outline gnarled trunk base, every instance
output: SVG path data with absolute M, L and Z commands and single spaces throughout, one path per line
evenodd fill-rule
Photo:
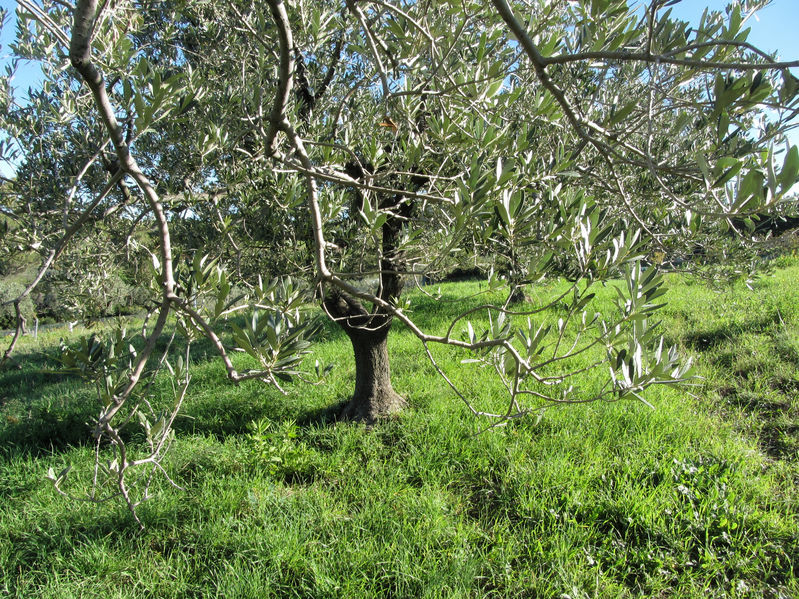
M 387 348 L 387 331 L 375 331 L 355 330 L 347 331 L 352 343 L 355 357 L 356 373 L 355 389 L 352 398 L 341 414 L 342 419 L 362 420 L 371 423 L 400 411 L 406 404 L 405 400 L 395 392 L 391 384 L 389 360 Z
M 329 291 L 323 305 L 328 315 L 338 323 L 350 339 L 353 348 L 356 370 L 356 378 L 353 396 L 340 415 L 342 419 L 357 420 L 372 423 L 379 419 L 387 417 L 401 410 L 406 404 L 405 400 L 394 391 L 391 382 L 387 340 L 392 322 L 391 314 L 369 314 L 357 300 L 335 289 Z

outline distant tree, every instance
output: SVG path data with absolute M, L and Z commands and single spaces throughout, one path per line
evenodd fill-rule
M 431 345 L 458 347 L 501 379 L 508 392 L 507 401 L 489 414 L 476 409 L 467 390 L 452 389 L 476 413 L 505 420 L 537 410 L 547 404 L 639 397 L 648 386 L 684 381 L 688 367 L 663 341 L 650 320 L 665 292 L 657 268 L 642 268 L 642 258 L 706 249 L 728 229 L 779 206 L 798 177 L 799 153 L 784 138 L 796 110 L 798 82 L 788 69 L 799 62 L 780 62 L 749 44 L 744 23 L 766 0 L 733 2 L 725 14 L 706 12 L 697 28 L 671 18 L 669 1 L 654 0 L 637 12 L 624 0 L 580 2 L 366 1 L 286 3 L 98 2 L 21 2 L 19 51 L 34 55 L 46 65 L 45 104 L 32 103 L 29 120 L 9 134 L 28 149 L 13 182 L 15 207 L 5 210 L 33 240 L 34 219 L 25 219 L 19 207 L 47 199 L 44 213 L 63 207 L 61 225 L 50 220 L 42 273 L 79 230 L 129 206 L 109 228 L 139 225 L 148 231 L 135 247 L 151 255 L 155 322 L 129 361 L 124 337 L 104 344 L 95 339 L 65 353 L 70 366 L 97 380 L 102 405 L 95 433 L 118 453 L 109 474 L 135 514 L 125 472 L 138 465 L 158 470 L 174 414 L 187 391 L 188 356 L 175 365 L 175 409 L 153 425 L 136 390 L 172 313 L 183 336 L 210 338 L 233 381 L 257 378 L 278 385 L 278 379 L 296 376 L 314 326 L 300 306 L 307 298 L 292 280 L 256 281 L 252 275 L 282 271 L 305 278 L 325 313 L 340 326 L 352 342 L 356 366 L 354 393 L 342 416 L 371 421 L 400 410 L 406 402 L 392 387 L 386 338 L 397 319 L 413 333 L 441 376 Z M 467 256 L 505 273 L 513 290 L 548 275 L 563 274 L 573 283 L 565 295 L 552 299 L 563 315 L 556 324 L 539 320 L 545 306 L 485 305 L 492 326 L 476 331 L 466 311 L 442 335 L 421 330 L 402 294 L 419 277 L 434 278 Z M 572 389 L 570 358 L 598 349 L 603 352 L 591 368 L 606 379 L 594 389 Z M 613 313 L 596 315 L 589 307 L 593 284 L 621 276 L 625 280 Z M 129 457 L 118 426 L 139 416 L 151 443 L 151 454 L 137 460 Z M 259 369 L 239 373 L 228 356 L 236 348 L 258 360 Z M 246 326 L 231 325 L 231 344 L 219 337 L 228 315 L 247 313 Z M 58 159 L 51 176 L 37 177 L 37 164 Z M 28 185 L 53 187 L 47 195 L 25 191 Z M 737 236 L 740 244 L 751 243 L 750 229 Z M 36 135 L 41 151 L 25 145 Z M 505 285 L 494 274 L 488 288 Z

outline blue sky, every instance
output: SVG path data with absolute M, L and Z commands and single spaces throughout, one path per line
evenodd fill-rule
M 772 4 L 760 11 L 746 23 L 752 29 L 748 40 L 756 46 L 768 52 L 777 51 L 781 60 L 799 60 L 799 36 L 797 30 L 799 26 L 799 0 L 773 0 Z M 705 7 L 715 10 L 723 10 L 727 2 L 723 0 L 683 0 L 672 8 L 672 14 L 682 20 L 693 22 L 698 22 Z

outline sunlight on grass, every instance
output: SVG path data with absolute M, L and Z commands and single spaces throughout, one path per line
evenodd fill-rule
M 311 358 L 335 365 L 324 385 L 289 384 L 286 397 L 259 383 L 227 384 L 220 363 L 201 347 L 194 356 L 193 380 L 185 410 L 176 422 L 177 440 L 167 466 L 185 493 L 158 482 L 156 497 L 141 509 L 146 530 L 139 534 L 125 508 L 112 502 L 97 507 L 60 499 L 43 479 L 48 467 L 90 463 L 92 451 L 89 423 L 95 411 L 91 391 L 66 375 L 54 373 L 39 352 L 54 347 L 63 331 L 50 331 L 21 345 L 24 369 L 0 371 L 0 590 L 17 597 L 139 596 L 310 597 L 796 597 L 799 517 L 799 374 L 799 266 L 794 262 L 757 282 L 754 292 L 739 284 L 716 291 L 688 279 L 672 275 L 662 332 L 698 360 L 698 378 L 692 387 L 648 391 L 654 411 L 637 402 L 603 403 L 548 409 L 538 423 L 533 417 L 475 436 L 488 422 L 474 419 L 433 370 L 417 341 L 399 326 L 390 340 L 394 386 L 410 403 L 404 414 L 373 427 L 335 421 L 335 412 L 351 391 L 354 366 L 348 341 L 331 327 Z M 435 353 L 443 369 L 478 402 L 490 407 L 500 402 L 498 388 L 477 367 L 461 365 L 464 354 L 445 347 Z M 457 307 L 414 295 L 415 314 L 428 330 L 440 330 Z M 477 282 L 441 286 L 445 296 L 458 297 L 480 290 Z M 598 309 L 609 308 L 607 287 L 595 299 Z M 554 292 L 558 285 L 530 289 L 533 298 Z

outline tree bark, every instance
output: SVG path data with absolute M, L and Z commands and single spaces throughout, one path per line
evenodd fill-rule
M 395 392 L 391 383 L 387 340 L 392 322 L 391 315 L 368 313 L 358 301 L 337 290 L 331 290 L 324 302 L 324 306 L 329 315 L 339 324 L 350 339 L 353 348 L 356 370 L 355 386 L 352 398 L 341 413 L 341 418 L 362 421 L 372 423 L 400 411 L 406 404 L 405 400 Z
M 355 298 L 335 288 L 329 288 L 322 305 L 330 317 L 341 326 L 350 339 L 353 347 L 356 367 L 356 381 L 353 396 L 341 414 L 342 418 L 365 421 L 371 423 L 400 411 L 406 404 L 405 400 L 394 391 L 391 382 L 387 340 L 393 319 L 391 312 L 376 303 L 370 312 Z M 379 263 L 380 269 L 377 297 L 388 303 L 395 303 L 403 291 L 403 282 L 400 273 L 404 268 L 403 254 L 400 248 L 400 236 L 404 222 L 411 216 L 415 205 L 398 194 L 380 199 L 379 208 L 388 216 L 381 228 L 380 257 Z M 360 163 L 352 162 L 347 165 L 348 174 L 359 179 L 363 178 L 365 173 Z M 411 183 L 417 190 L 427 181 L 421 176 L 412 176 Z M 357 189 L 354 196 L 361 209 L 365 200 Z
M 353 347 L 356 370 L 356 377 L 354 394 L 342 413 L 342 418 L 372 422 L 391 415 L 402 409 L 406 403 L 404 399 L 394 391 L 391 383 L 389 359 L 387 346 L 388 328 L 383 331 L 363 331 L 348 333 Z

